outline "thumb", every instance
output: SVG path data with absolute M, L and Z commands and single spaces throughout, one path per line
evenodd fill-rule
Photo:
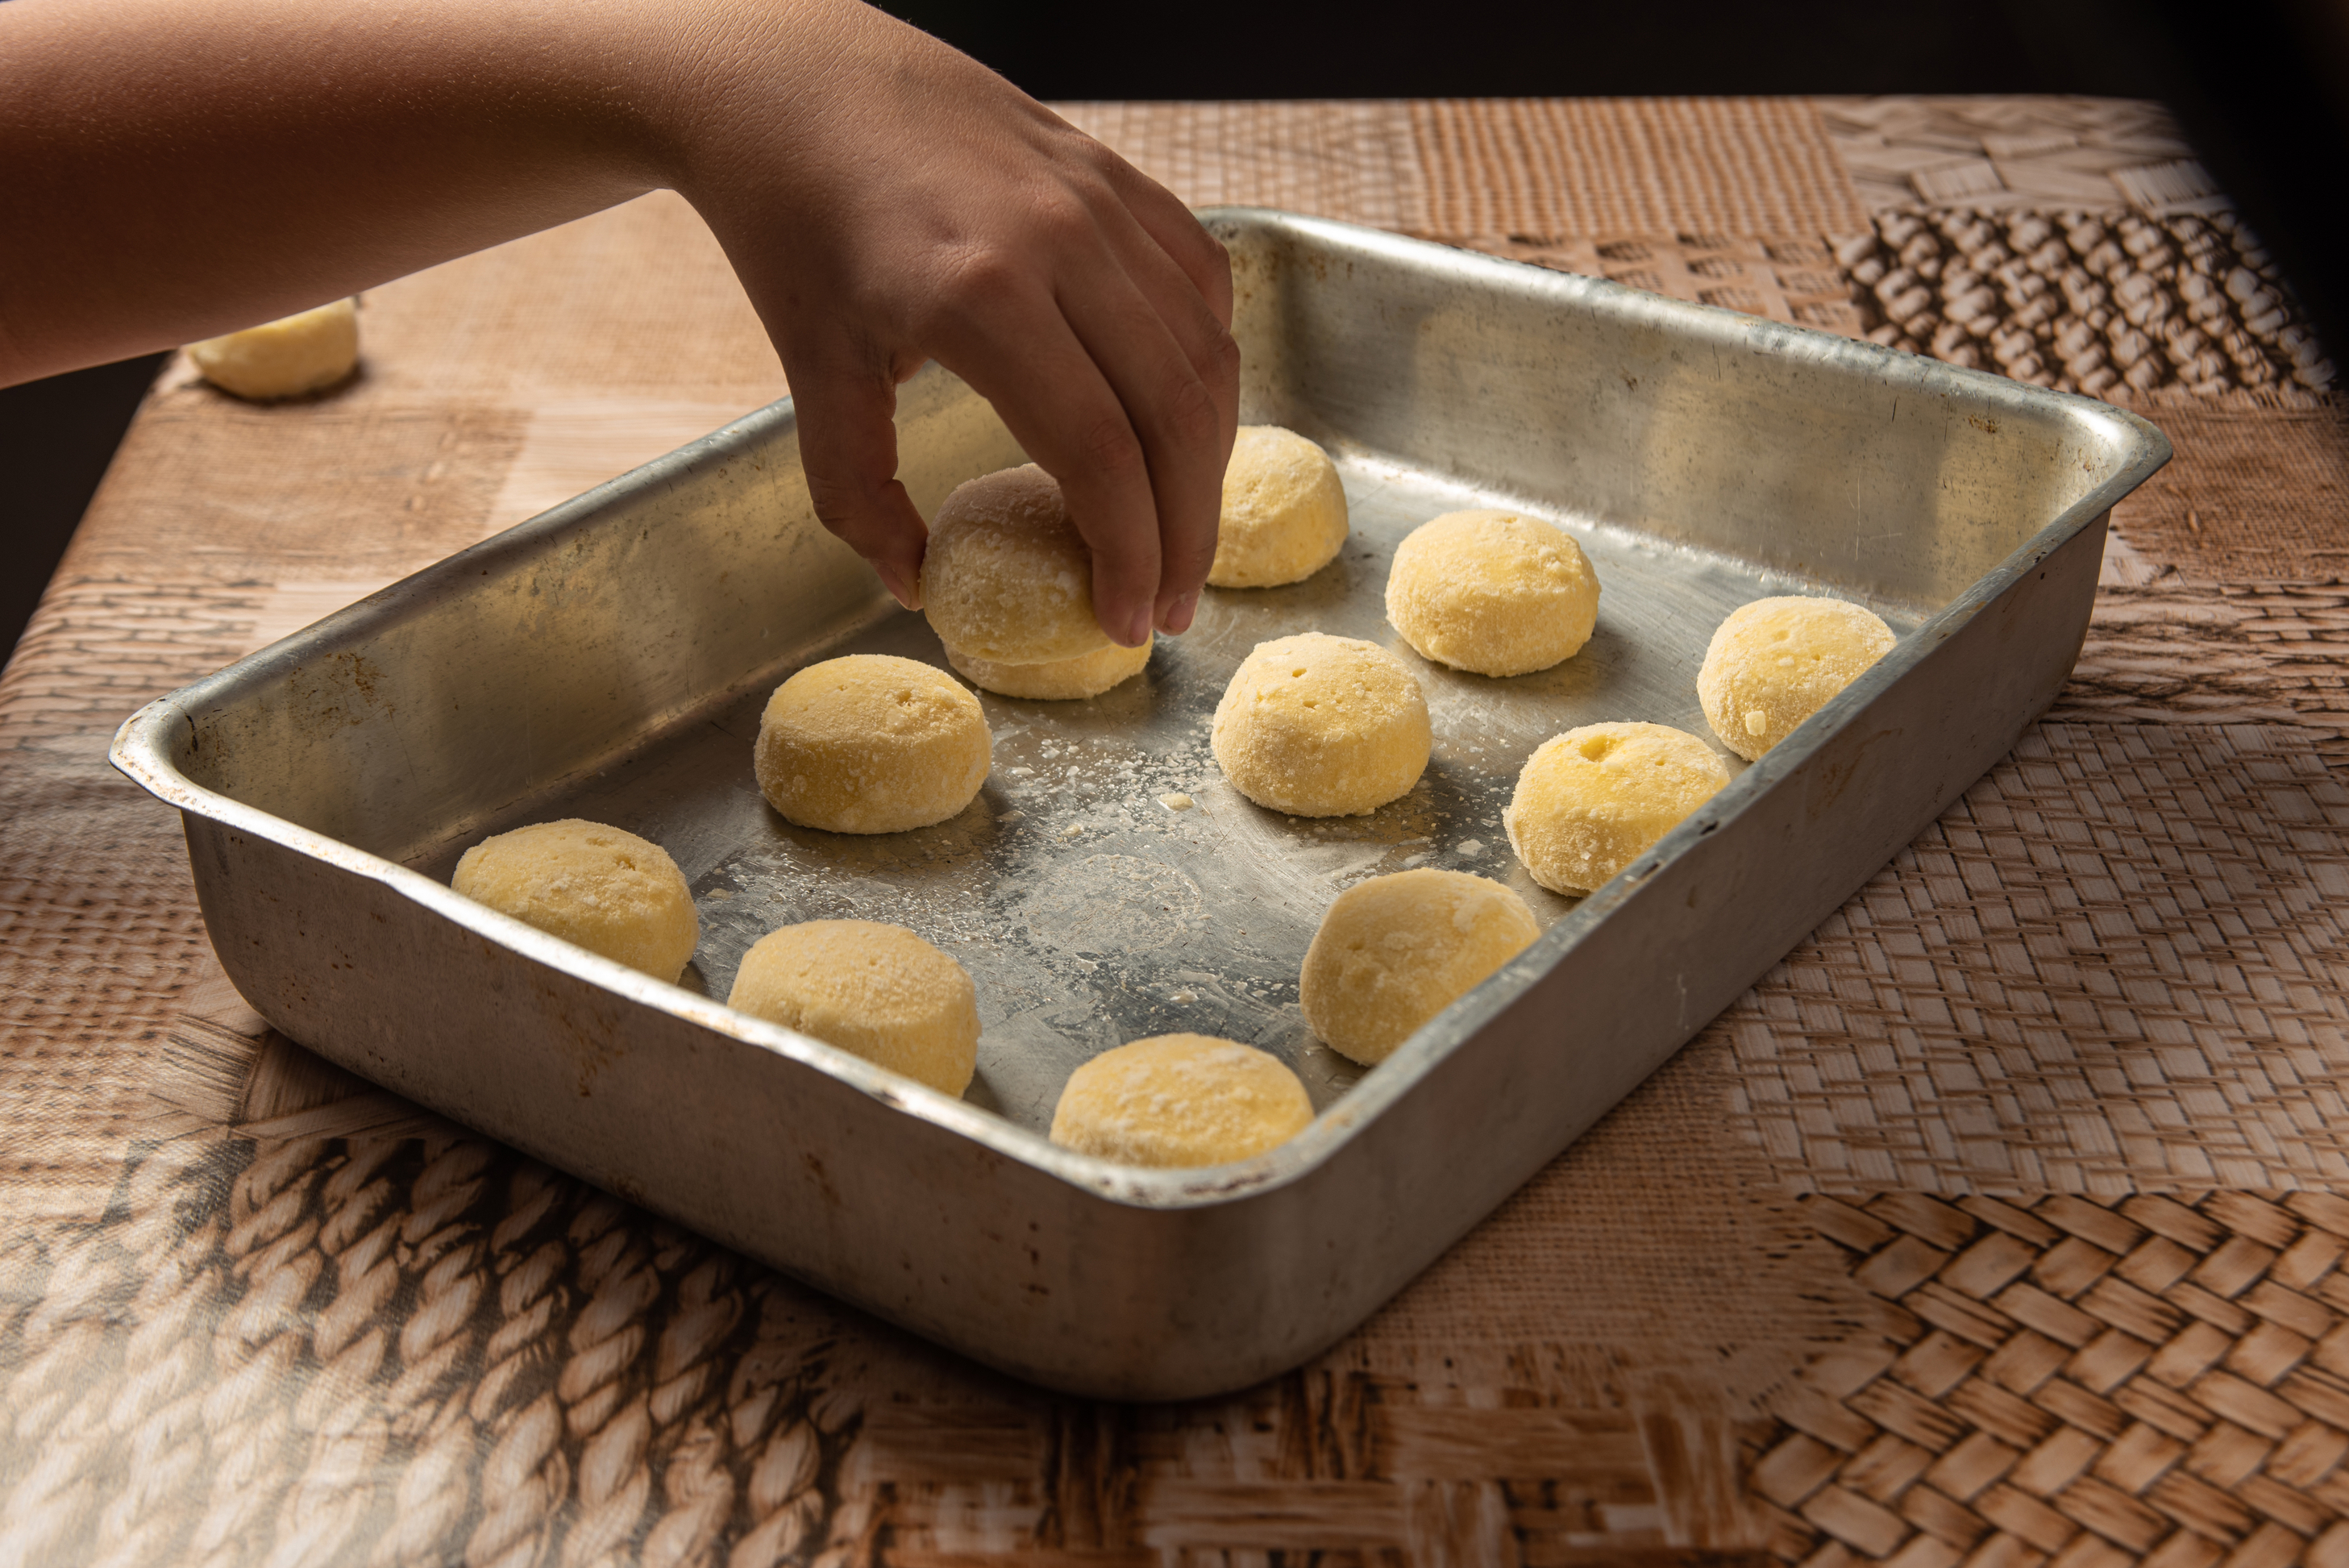
M 920 608 L 920 569 L 926 541 L 926 526 L 896 474 L 895 379 L 887 369 L 844 344 L 786 365 L 787 379 L 792 392 L 804 476 L 817 515 L 823 524 L 869 562 L 894 596 L 908 609 Z

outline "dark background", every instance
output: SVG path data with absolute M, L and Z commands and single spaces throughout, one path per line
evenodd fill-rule
M 2349 0 L 1744 0 L 1739 4 L 1622 0 L 1601 5 L 1523 0 L 1209 0 L 1123 5 L 1102 0 L 883 0 L 884 7 L 963 48 L 1045 99 L 1904 93 L 2061 93 L 2158 99 L 2171 106 L 2209 168 L 2265 240 L 2328 347 L 2349 334 L 2349 244 L 2340 200 L 2349 150 Z M 153 356 L 0 391 L 0 649 L 12 649 L 162 357 Z

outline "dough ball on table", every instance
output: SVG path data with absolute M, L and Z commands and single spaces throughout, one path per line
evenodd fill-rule
M 949 646 L 945 650 L 950 666 L 982 689 L 1009 697 L 1036 700 L 1077 700 L 1097 696 L 1138 673 L 1148 664 L 1155 637 L 1131 649 L 1113 644 L 1094 652 L 1071 659 L 1026 664 L 999 663 L 967 655 Z
M 802 670 L 778 687 L 764 711 L 754 754 L 755 774 L 764 796 L 784 817 L 800 826 L 843 833 L 884 834 L 930 826 L 957 815 L 975 797 L 991 769 L 991 737 L 977 698 L 950 677 L 928 664 L 895 656 L 854 655 L 826 660 Z
M 1542 743 L 1525 764 L 1503 819 L 1512 847 L 1538 883 L 1558 893 L 1578 894 L 1595 890 L 1650 847 L 1731 780 L 1726 766 L 1703 741 L 1687 732 L 1647 722 L 1615 722 L 1579 727 Z
M 1698 678 L 1699 697 L 1710 725 L 1727 747 L 1747 760 L 1758 759 L 1891 649 L 1897 638 L 1882 618 L 1861 606 L 1828 597 L 1783 597 L 1756 600 L 1733 611 L 1714 632 Z
M 1032 664 L 1079 658 L 1114 645 L 1096 621 L 1092 592 L 1092 555 L 1068 514 L 1058 483 L 1030 463 L 967 482 L 950 493 L 932 520 L 920 580 L 926 614 L 941 641 L 965 657 L 1002 664 Z
M 744 956 L 727 1002 L 732 1008 L 791 1028 L 948 1095 L 960 1096 L 973 1077 L 980 1027 L 972 980 L 957 961 L 903 926 L 860 920 L 820 920 L 781 928 L 757 941 Z
M 1283 1143 L 1308 1126 L 1314 1116 L 1308 1093 L 1293 1071 L 1270 1054 L 1226 1039 L 1178 1033 L 1133 1042 L 1089 1061 L 1070 1076 L 1058 1103 L 1050 1133 L 1052 1143 L 1073 1150 L 1133 1165 L 1167 1168 L 1215 1165 L 1245 1159 Z
M 187 346 L 188 355 L 208 381 L 237 396 L 256 401 L 286 399 L 319 390 L 344 379 L 357 367 L 358 342 L 355 301 L 345 299 L 256 327 Z
M 698 944 L 698 922 L 688 886 L 672 857 L 657 845 L 617 828 L 575 818 L 523 826 L 486 839 L 464 852 L 452 877 L 453 890 L 543 930 L 667 982 L 677 981 Z
M 1369 814 L 1412 790 L 1431 756 L 1431 726 L 1420 682 L 1395 657 L 1371 642 L 1308 632 L 1257 645 L 1236 671 L 1214 715 L 1210 742 L 1216 760 L 1236 788 L 1260 805 L 1293 815 L 1319 816 Z
M 1367 879 L 1343 891 L 1326 911 L 1303 962 L 1300 983 L 1301 1006 L 1315 1033 L 1336 1052 L 1365 1066 L 1380 1063 L 1424 1023 L 1529 945 L 1539 933 L 1534 916 L 1519 895 L 1497 882 L 1463 872 L 1421 867 Z
M 1298 582 L 1317 571 L 1338 555 L 1349 533 L 1349 517 L 1345 495 L 1335 465 L 1317 443 L 1274 425 L 1240 427 L 1224 481 L 1217 548 L 1206 581 L 1227 588 L 1268 587 Z
M 1552 524 L 1507 511 L 1478 510 L 1447 514 L 1423 524 L 1404 539 L 1394 557 L 1384 594 L 1387 618 L 1416 650 L 1433 661 L 1489 676 L 1514 676 L 1548 668 L 1578 652 L 1593 632 L 1599 593 L 1599 580 L 1576 540 Z

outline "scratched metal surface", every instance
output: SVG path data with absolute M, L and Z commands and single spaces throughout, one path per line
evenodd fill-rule
M 1550 512 L 1585 547 L 1603 585 L 1597 629 L 1581 653 L 1549 670 L 1502 680 L 1454 671 L 1419 658 L 1385 621 L 1381 598 L 1392 551 L 1413 527 L 1446 510 L 1501 503 L 1472 487 L 1334 444 L 1348 493 L 1351 535 L 1339 558 L 1303 583 L 1268 590 L 1207 589 L 1193 629 L 1160 640 L 1143 675 L 1085 702 L 1020 701 L 979 691 L 995 740 L 994 771 L 978 800 L 951 821 L 913 833 L 860 837 L 793 826 L 764 804 L 750 772 L 751 745 L 768 691 L 804 660 L 785 667 L 713 721 L 614 760 L 599 775 L 521 803 L 493 826 L 577 815 L 626 827 L 669 848 L 693 886 L 704 934 L 683 984 L 722 1001 L 747 947 L 777 926 L 815 919 L 866 918 L 905 925 L 957 959 L 974 977 L 984 1031 L 968 1101 L 1043 1131 L 1068 1074 L 1092 1056 L 1136 1037 L 1180 1030 L 1234 1037 L 1280 1055 L 1326 1106 L 1363 1072 L 1315 1040 L 1298 1004 L 1298 971 L 1323 909 L 1343 888 L 1365 877 L 1426 864 L 1501 879 L 1524 896 L 1545 928 L 1577 901 L 1541 888 L 1511 853 L 1499 817 L 1524 760 L 1544 739 L 1585 722 L 1641 719 L 1703 736 L 1735 773 L 1745 763 L 1713 741 L 1698 704 L 1694 680 L 1713 626 L 1734 607 L 1765 594 L 1820 590 L 1785 574 Z M 1409 795 L 1367 816 L 1314 821 L 1257 807 L 1225 783 L 1206 743 L 1210 716 L 1233 670 L 1257 642 L 1309 629 L 1371 639 L 1395 651 L 1423 683 L 1435 734 L 1431 766 Z M 898 654 L 947 668 L 923 618 L 896 610 L 820 652 Z M 450 842 L 418 867 L 445 881 L 465 843 Z M 1872 606 L 1905 632 L 1914 617 L 1881 598 Z

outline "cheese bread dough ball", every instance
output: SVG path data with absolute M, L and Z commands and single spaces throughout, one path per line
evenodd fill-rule
M 1405 538 L 1395 553 L 1385 592 L 1386 617 L 1415 649 L 1431 660 L 1488 676 L 1514 676 L 1548 668 L 1578 652 L 1594 631 L 1599 582 L 1576 540 L 1554 525 L 1508 511 L 1477 510 L 1447 514 L 1423 524 Z
M 964 655 L 999 663 L 1030 664 L 1077 658 L 1113 645 L 1096 621 L 1092 592 L 1092 554 L 1070 518 L 1058 483 L 1033 463 L 970 480 L 951 493 L 933 518 L 920 577 L 925 612 L 942 642 Z
M 1076 700 L 1097 696 L 1138 673 L 1148 664 L 1155 637 L 1133 649 L 1114 645 L 1072 659 L 1029 664 L 999 663 L 967 655 L 949 646 L 945 650 L 951 667 L 982 689 L 1009 697 L 1036 700 Z
M 698 937 L 698 922 L 689 888 L 673 858 L 657 845 L 617 828 L 575 818 L 523 826 L 486 839 L 464 852 L 452 876 L 453 891 L 622 964 L 673 984 L 693 954 Z
M 357 364 L 358 342 L 355 301 L 344 299 L 272 322 L 188 346 L 187 353 L 208 381 L 237 396 L 254 400 L 285 399 L 318 390 L 347 378 Z
M 916 660 L 893 656 L 855 655 L 826 660 L 802 670 L 777 688 L 764 711 L 754 753 L 755 774 L 764 796 L 784 817 L 801 826 L 843 833 L 872 834 L 903 831 L 943 822 L 966 808 L 984 783 L 991 766 L 991 736 L 977 698 L 940 670 Z
M 1301 1007 L 1316 1033 L 1336 1052 L 1365 1066 L 1380 1063 L 1424 1023 L 1529 945 L 1540 932 L 1523 898 L 1496 881 L 1458 871 L 1421 868 L 1366 879 L 1343 891 L 1326 911 L 1303 962 L 1300 984 Z
M 1392 655 L 1370 641 L 1306 632 L 1258 644 L 1237 670 L 1214 715 L 1210 740 L 1215 756 L 1236 788 L 1260 805 L 1294 815 L 1324 816 L 1367 814 L 1404 794 L 1417 783 L 1430 757 L 1432 727 L 1419 680 Z
M 1726 765 L 1701 738 L 1671 727 L 1644 722 L 1614 722 L 1578 727 L 1541 744 L 1525 764 L 1503 819 L 1513 848 L 1538 883 L 1557 892 L 1571 894 L 1593 891 L 1630 863 L 1731 780 Z
M 1310 1124 L 1313 1114 L 1309 1095 L 1293 1071 L 1269 1054 L 1225 1039 L 1188 1033 L 1146 1038 L 1113 1049 L 1079 1067 L 1069 1078 L 1057 1105 L 1049 1137 L 1058 1146 L 1129 1164 L 1161 1168 L 1206 1166 L 1242 1160 L 1279 1145 Z
M 1349 534 L 1346 497 L 1334 464 L 1318 443 L 1274 425 L 1240 427 L 1224 480 L 1217 548 L 1206 581 L 1216 587 L 1255 588 L 1302 581 L 1336 556 Z
M 1785 597 L 1759 599 L 1735 609 L 1715 630 L 1698 678 L 1699 696 L 1710 726 L 1731 750 L 1748 760 L 1758 759 L 1892 648 L 1897 637 L 1880 618 L 1861 606 L 1828 597 Z
M 905 927 L 854 919 L 812 921 L 781 928 L 760 940 L 744 955 L 727 1003 L 735 1009 L 788 1027 L 951 1096 L 961 1096 L 974 1075 L 980 1026 L 972 979 L 958 962 Z

